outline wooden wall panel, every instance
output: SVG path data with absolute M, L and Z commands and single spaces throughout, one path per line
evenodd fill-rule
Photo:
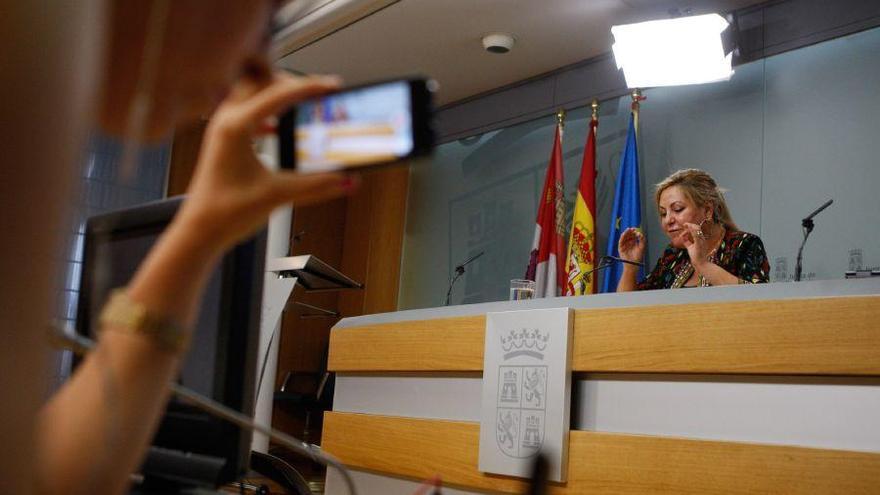
M 364 293 L 363 314 L 370 314 L 397 311 L 403 238 L 405 223 L 408 189 L 409 167 L 395 167 L 376 172 L 367 179 L 373 183 L 373 205 L 370 226 L 370 244 L 368 262 L 368 275 L 365 281 L 368 285 Z
M 551 485 L 550 494 L 637 494 L 650 493 L 683 494 L 735 494 L 768 493 L 805 494 L 863 494 L 880 492 L 880 454 L 837 450 L 578 431 L 571 431 L 568 482 Z M 518 479 L 478 472 L 479 423 L 431 420 L 332 412 L 325 415 L 323 448 L 352 467 L 423 480 L 439 473 L 446 485 L 521 494 L 524 484 Z
M 317 312 L 298 305 L 292 301 L 304 303 L 337 312 L 339 293 L 334 291 L 309 293 L 297 286 L 283 315 L 279 340 L 278 363 L 274 390 L 279 391 L 289 371 L 293 378 L 288 382 L 286 391 L 313 397 L 325 369 L 330 329 L 339 319 L 335 317 L 309 317 Z M 294 209 L 291 226 L 292 240 L 290 251 L 293 255 L 314 254 L 331 265 L 338 266 L 341 262 L 343 237 L 347 206 L 345 198 L 333 201 Z M 274 427 L 301 438 L 308 437 L 309 442 L 319 442 L 321 414 L 309 411 L 309 407 L 295 401 L 281 400 L 275 403 L 272 420 Z
M 370 255 L 370 235 L 372 212 L 372 198 L 373 194 L 371 183 L 362 179 L 360 190 L 348 198 L 347 202 L 346 219 L 343 240 L 343 254 L 340 267 L 341 271 L 351 277 L 365 285 L 364 289 L 359 291 L 352 290 L 341 292 L 339 299 L 339 310 L 344 317 L 363 315 L 364 297 L 364 292 L 373 288 L 366 283 L 368 272 L 368 259 Z
M 583 372 L 619 372 L 844 375 L 880 375 L 880 295 L 779 300 L 709 303 L 576 310 L 574 318 L 573 370 Z M 485 316 L 473 316 L 335 329 L 331 335 L 330 368 L 337 371 L 481 371 Z
M 316 312 L 289 302 L 283 317 L 280 339 L 276 391 L 281 384 L 287 371 L 302 372 L 319 372 L 325 368 L 330 328 L 339 319 L 330 317 L 314 318 L 301 316 Z M 293 239 L 290 251 L 292 255 L 314 254 L 332 266 L 340 266 L 342 253 L 342 243 L 347 206 L 344 198 L 334 201 L 295 209 L 291 229 Z M 309 293 L 297 286 L 291 299 L 333 311 L 338 311 L 339 292 L 319 292 Z
M 405 167 L 392 167 L 369 172 L 362 176 L 361 190 L 349 198 L 341 270 L 366 285 L 363 291 L 347 291 L 340 295 L 340 310 L 344 316 L 351 316 L 396 311 L 399 286 L 400 268 L 408 188 L 409 169 Z
M 408 168 L 389 168 L 365 174 L 361 189 L 348 198 L 313 206 L 296 208 L 294 212 L 291 233 L 297 237 L 292 247 L 292 254 L 313 254 L 357 280 L 365 284 L 365 289 L 309 293 L 297 289 L 293 300 L 336 311 L 345 316 L 354 316 L 375 312 L 396 310 L 408 179 Z M 338 318 L 304 318 L 311 310 L 290 304 L 283 318 L 275 391 L 279 388 L 289 370 L 301 377 L 289 383 L 289 392 L 313 393 L 318 382 L 308 374 L 320 373 L 325 367 L 330 328 Z M 304 434 L 306 414 L 304 408 L 282 400 L 274 407 L 273 426 L 300 437 Z M 313 412 L 310 417 L 310 441 L 319 441 L 321 415 Z

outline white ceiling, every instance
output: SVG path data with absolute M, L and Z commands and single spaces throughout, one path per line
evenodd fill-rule
M 280 65 L 300 72 L 340 74 L 350 84 L 423 73 L 441 84 L 436 99 L 438 105 L 447 104 L 608 52 L 613 40 L 609 30 L 612 25 L 668 18 L 674 13 L 691 9 L 692 13 L 726 12 L 763 1 L 759 0 L 367 0 L 304 0 L 294 4 L 300 9 L 296 19 L 275 43 L 282 56 Z M 512 51 L 502 55 L 483 51 L 480 38 L 492 32 L 504 32 L 514 35 L 516 43 Z

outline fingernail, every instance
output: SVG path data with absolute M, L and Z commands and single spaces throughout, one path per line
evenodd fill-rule
M 344 190 L 347 194 L 357 190 L 360 182 L 356 176 L 348 175 L 344 176 L 340 182 L 340 188 Z

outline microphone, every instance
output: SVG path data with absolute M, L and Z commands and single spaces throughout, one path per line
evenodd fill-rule
M 803 265 L 803 249 L 808 238 L 814 227 L 813 217 L 814 217 L 833 203 L 833 199 L 830 199 L 819 207 L 808 216 L 802 220 L 802 225 L 804 232 L 804 237 L 797 254 L 795 273 L 795 281 L 801 281 Z
M 809 216 L 802 220 L 802 222 L 807 222 L 812 220 L 812 218 L 825 209 L 833 203 L 833 199 L 830 199 L 810 214 Z
M 631 261 L 609 255 L 605 255 L 600 257 L 597 265 L 592 269 L 582 274 L 583 277 L 589 276 L 595 272 L 607 269 L 615 265 L 615 263 L 619 262 L 636 266 L 643 267 L 644 263 L 635 261 Z
M 480 251 L 480 252 L 470 257 L 455 267 L 455 276 L 451 281 L 448 289 L 445 302 L 445 306 L 449 306 L 454 285 L 459 278 L 466 272 L 464 267 L 471 263 L 483 255 L 486 251 Z
M 465 261 L 460 264 L 461 265 L 456 266 L 456 272 L 465 270 L 464 269 L 464 267 L 474 261 L 485 253 L 485 251 L 482 251 L 472 256 Z
M 644 263 L 635 261 L 631 261 L 623 259 L 622 258 L 609 255 L 601 256 L 602 261 L 610 260 L 616 262 L 620 262 L 633 265 L 635 266 L 644 267 Z
M 609 255 L 606 255 L 599 258 L 599 262 L 597 266 L 591 270 L 584 273 L 583 276 L 588 276 L 595 272 L 609 268 L 614 266 L 615 262 L 620 262 L 637 266 L 641 267 L 644 266 L 644 263 L 631 261 L 627 260 L 617 257 Z

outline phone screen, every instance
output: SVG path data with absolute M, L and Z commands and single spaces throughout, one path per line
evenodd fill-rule
M 414 152 L 413 111 L 412 94 L 409 81 L 395 81 L 330 95 L 301 104 L 297 109 L 294 133 L 296 168 L 302 172 L 321 172 L 370 165 L 375 163 L 395 161 Z

